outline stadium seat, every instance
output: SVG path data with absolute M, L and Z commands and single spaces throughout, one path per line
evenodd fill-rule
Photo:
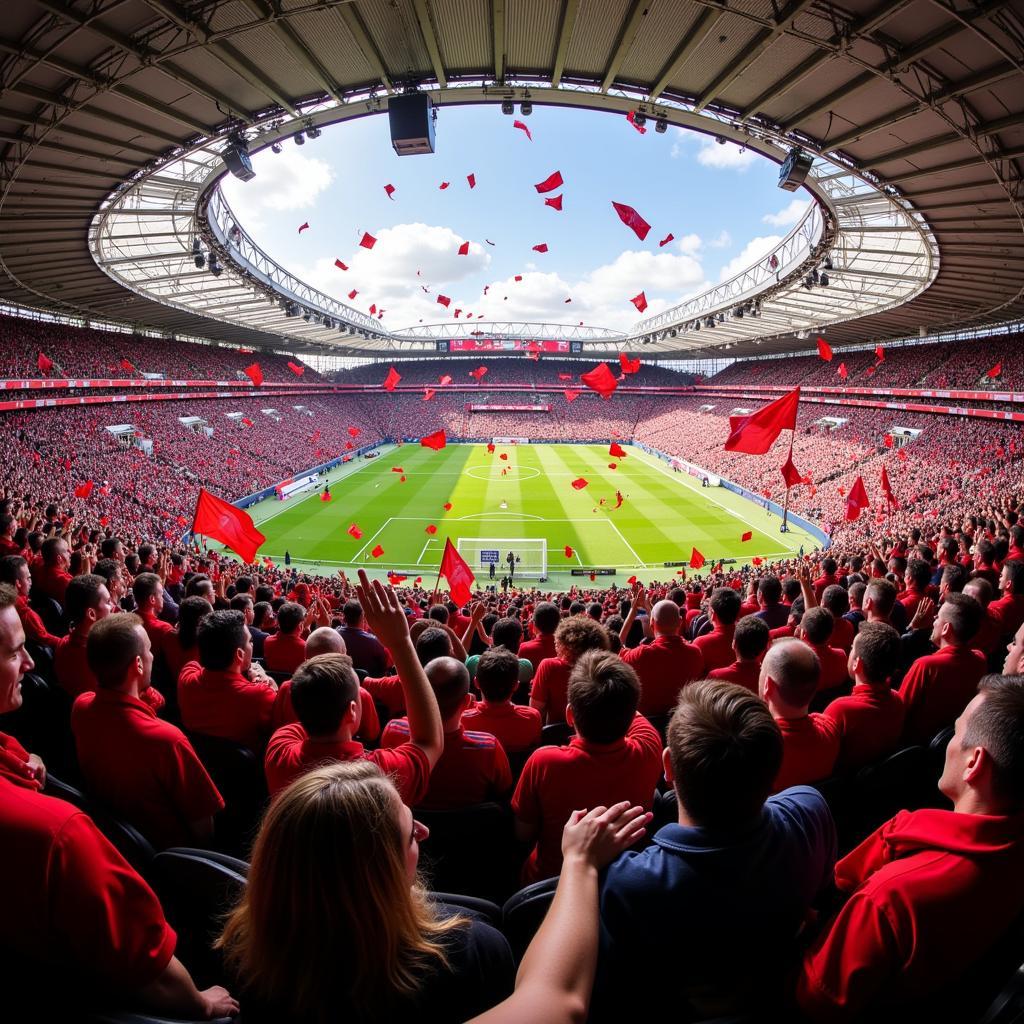
M 60 687 L 33 671 L 22 678 L 22 706 L 16 711 L 0 717 L 0 729 L 16 737 L 26 749 L 40 755 L 48 770 L 73 780 L 78 778 L 77 758 L 70 728 L 71 699 Z
M 85 1024 L 195 1024 L 192 1020 L 187 1020 L 180 1018 L 172 1018 L 128 1010 L 112 1010 L 108 1011 L 95 1011 L 87 1013 L 83 1018 L 78 1018 Z M 212 1019 L 208 1024 L 241 1024 L 241 1018 L 220 1017 Z
M 430 894 L 433 901 L 469 915 L 487 923 L 500 930 L 502 926 L 502 914 L 501 907 L 492 901 L 462 894 L 441 892 L 434 891 Z
M 540 746 L 556 745 L 560 746 L 568 744 L 575 734 L 575 729 L 566 722 L 547 724 L 542 729 Z
M 850 795 L 850 822 L 853 835 L 859 840 L 900 811 L 906 809 L 910 810 L 932 805 L 937 798 L 936 784 L 939 778 L 934 772 L 928 748 L 921 746 L 911 746 L 898 751 L 882 761 L 861 769 L 854 778 Z
M 511 946 L 517 961 L 521 959 L 526 949 L 542 922 L 553 899 L 558 879 L 552 878 L 533 883 L 521 889 L 507 900 L 502 909 L 503 930 Z
M 47 631 L 54 636 L 64 636 L 67 632 L 67 623 L 62 606 L 54 599 L 34 590 L 30 593 L 29 602 L 30 606 L 41 618 Z

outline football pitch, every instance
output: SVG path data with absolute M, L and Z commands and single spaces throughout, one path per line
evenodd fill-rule
M 590 582 L 570 570 L 615 569 L 615 577 L 597 577 L 601 583 L 623 582 L 632 574 L 645 581 L 671 578 L 678 570 L 663 563 L 687 561 L 695 546 L 711 565 L 721 559 L 779 558 L 818 547 L 815 539 L 797 528 L 782 535 L 779 516 L 723 488 L 702 488 L 699 481 L 629 444 L 626 458 L 611 458 L 606 445 L 497 445 L 492 454 L 484 444 L 450 444 L 438 453 L 415 444 L 381 446 L 379 457 L 338 466 L 328 476 L 332 500 L 322 502 L 323 479 L 317 489 L 284 502 L 269 498 L 248 510 L 267 539 L 259 553 L 280 565 L 288 552 L 293 567 L 328 575 L 361 567 L 379 577 L 390 571 L 423 578 L 424 585 L 433 585 L 447 536 L 457 541 L 493 540 L 503 560 L 519 539 L 546 539 L 549 589 Z M 475 558 L 471 565 L 481 586 L 487 582 L 488 568 Z M 500 562 L 495 568 L 498 581 L 507 569 Z M 748 542 L 740 539 L 747 530 L 753 534 Z

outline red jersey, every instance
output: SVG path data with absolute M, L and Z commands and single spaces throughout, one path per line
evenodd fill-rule
M 756 661 L 737 661 L 725 667 L 713 670 L 708 673 L 708 678 L 736 684 L 746 688 L 755 694 L 759 693 L 759 686 L 760 664 Z
M 48 632 L 40 616 L 29 606 L 27 597 L 18 596 L 16 600 L 16 609 L 22 624 L 27 639 L 32 642 L 44 646 L 55 647 L 59 641 L 58 637 Z
M 827 574 L 827 573 L 814 580 L 812 585 L 814 594 L 816 598 L 820 603 L 823 592 L 827 587 L 839 583 L 835 574 Z
M 703 658 L 704 670 L 709 672 L 715 669 L 728 667 L 734 661 L 735 655 L 732 646 L 735 629 L 735 624 L 724 625 L 716 624 L 712 632 L 703 635 L 696 638 L 693 643 Z
M 834 699 L 823 713 L 836 723 L 840 732 L 840 752 L 836 767 L 841 771 L 854 770 L 879 759 L 898 749 L 905 721 L 905 706 L 897 694 L 886 684 L 875 686 L 867 684 L 855 684 L 850 695 Z
M 463 725 L 473 730 L 489 733 L 496 737 L 504 750 L 509 754 L 520 753 L 535 747 L 540 741 L 542 726 L 541 714 L 536 708 L 517 706 L 509 701 L 494 703 L 482 700 L 463 713 L 462 719 Z
M 362 681 L 362 685 L 371 695 L 374 700 L 380 702 L 391 716 L 399 716 L 405 713 L 405 695 L 398 674 L 378 678 L 367 677 Z
M 360 686 L 359 693 L 361 711 L 360 724 L 354 735 L 365 741 L 375 741 L 380 733 L 379 717 L 372 697 L 368 691 Z M 291 680 L 287 680 L 279 686 L 273 710 L 271 730 L 274 731 L 284 725 L 298 722 L 291 698 Z
M 198 662 L 190 662 L 181 671 L 178 682 L 178 702 L 183 725 L 190 731 L 231 740 L 258 752 L 269 735 L 276 691 L 263 682 L 252 682 L 236 671 L 203 669 Z
M 173 635 L 166 638 L 163 650 L 165 660 L 170 678 L 176 683 L 181 670 L 189 661 L 198 661 L 199 655 L 197 642 L 188 648 L 182 648 L 177 631 Z
M 558 875 L 562 864 L 561 841 L 563 828 L 573 810 L 583 807 L 610 806 L 622 800 L 651 809 L 654 791 L 662 770 L 662 742 L 657 730 L 641 715 L 637 714 L 624 738 L 608 744 L 592 743 L 576 735 L 567 746 L 538 748 L 527 761 L 512 801 L 512 808 L 516 818 L 538 829 L 537 841 L 523 869 L 523 884 Z
M 829 646 L 842 650 L 848 655 L 851 649 L 856 630 L 852 622 L 841 615 L 835 619 L 833 631 L 829 641 Z
M 977 684 L 987 670 L 986 659 L 978 652 L 960 645 L 949 645 L 935 653 L 917 659 L 907 673 L 899 690 L 899 695 L 906 708 L 904 739 L 909 743 L 926 743 L 939 731 L 952 724 L 977 692 Z
M 818 658 L 821 668 L 818 691 L 827 691 L 849 683 L 847 655 L 840 649 L 824 644 L 811 644 L 804 640 L 804 643 L 814 651 Z
M 704 663 L 699 648 L 676 635 L 659 635 L 651 643 L 620 651 L 620 658 L 637 672 L 641 685 L 641 692 L 638 710 L 645 716 L 662 715 L 674 708 L 680 692 L 686 683 L 702 678 L 704 673 Z
M 295 634 L 284 634 L 278 633 L 267 637 L 264 642 L 264 660 L 267 670 L 273 672 L 292 673 L 306 660 L 305 647 L 305 640 Z
M 543 713 L 546 725 L 564 722 L 568 699 L 568 684 L 572 669 L 571 665 L 560 657 L 546 659 L 542 661 L 532 682 L 531 701 L 535 700 L 544 705 Z
M 504 750 L 492 734 L 465 730 L 461 724 L 456 730 L 444 733 L 444 748 L 431 773 L 427 793 L 420 803 L 426 808 L 436 810 L 456 809 L 496 799 L 504 799 L 512 789 L 511 770 Z M 406 718 L 393 720 L 385 727 L 380 744 L 385 748 L 400 748 L 409 744 L 409 726 Z
M 81 627 L 77 627 L 66 637 L 60 638 L 54 650 L 54 667 L 58 684 L 72 697 L 76 697 L 83 693 L 96 691 L 99 687 L 96 678 L 88 664 L 87 655 L 87 645 L 88 633 Z M 154 687 L 148 686 L 140 695 L 140 700 L 158 714 L 163 709 L 166 703 L 164 696 Z
M 781 638 L 794 637 L 796 632 L 796 625 L 788 622 L 786 624 L 769 630 L 769 638 L 771 642 Z
M 63 607 L 67 587 L 73 577 L 65 570 L 56 566 L 45 566 L 41 562 L 31 567 L 31 572 L 33 587 L 36 591 L 56 601 Z
M 828 777 L 833 771 L 840 749 L 840 728 L 834 720 L 820 713 L 812 713 L 806 716 L 793 719 L 775 718 L 783 736 L 783 759 L 772 788 L 772 792 L 779 792 L 792 786 L 811 783 Z
M 1011 594 L 992 601 L 989 605 L 987 610 L 989 615 L 995 622 L 999 630 L 1000 638 L 1015 633 L 1024 622 L 1024 595 L 1015 595 Z
M 553 634 L 539 634 L 536 638 L 522 643 L 519 649 L 518 656 L 531 662 L 536 673 L 542 661 L 548 658 L 553 658 L 557 656 Z
M 331 739 L 312 739 L 298 722 L 277 728 L 269 741 L 264 761 L 264 767 L 269 791 L 272 796 L 289 785 L 297 777 L 321 765 L 338 761 L 369 760 L 376 764 L 382 772 L 392 777 L 404 802 L 411 806 L 420 802 L 426 794 L 431 772 L 429 761 L 422 749 L 411 743 L 404 743 L 393 749 L 368 751 L 357 741 L 343 741 Z
M 1024 887 L 1020 883 L 1020 867 L 1024 857 L 1024 817 L 986 816 L 935 809 L 901 811 L 835 865 L 835 881 L 840 890 L 852 895 L 807 951 L 797 986 L 797 998 L 803 1012 L 816 1021 L 851 1021 L 875 1006 L 887 1008 L 914 1004 L 954 983 L 994 945 L 1024 910 Z
M 118 691 L 103 689 L 77 697 L 73 707 L 71 721 L 80 768 L 89 791 L 137 828 L 159 849 L 190 844 L 194 840 L 188 824 L 219 812 L 225 803 L 185 735 L 175 726 L 158 718 L 152 708 L 134 697 Z
M 160 619 L 148 612 L 141 612 L 140 616 L 144 628 L 150 640 L 153 654 L 163 653 L 169 641 L 176 644 L 175 636 L 176 632 L 171 624 Z

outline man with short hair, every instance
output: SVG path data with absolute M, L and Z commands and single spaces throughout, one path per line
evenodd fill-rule
M 1024 561 L 1009 560 L 1003 564 L 999 580 L 1000 589 L 1003 596 L 991 602 L 988 607 L 988 614 L 995 622 L 1000 634 L 1000 639 L 1014 633 L 1024 621 Z
M 836 584 L 825 587 L 820 600 L 821 606 L 831 612 L 834 621 L 832 633 L 829 642 L 830 646 L 841 649 L 847 656 L 850 651 L 855 631 L 853 624 L 845 617 L 850 609 L 849 593 L 841 586 Z
M 931 584 L 932 569 L 930 563 L 920 558 L 911 558 L 908 562 L 904 575 L 905 589 L 897 595 L 897 601 L 903 605 L 908 620 L 912 618 L 919 603 L 926 598 L 933 600 L 938 597 L 937 591 Z
M 710 679 L 740 685 L 757 695 L 760 675 L 761 660 L 770 643 L 770 631 L 765 621 L 755 614 L 750 614 L 742 617 L 736 625 L 733 635 L 733 649 L 736 659 L 733 663 L 722 668 L 714 669 L 708 673 Z
M 17 529 L 17 521 L 11 513 L 4 512 L 0 517 L 0 557 L 19 555 L 22 548 L 13 540 Z
M 798 631 L 799 638 L 816 653 L 820 667 L 819 689 L 824 692 L 835 690 L 849 683 L 849 679 L 846 656 L 842 650 L 830 645 L 835 620 L 827 609 L 819 607 L 807 610 L 802 617 Z
M 654 1006 L 673 1007 L 679 1019 L 703 1019 L 762 1010 L 778 1001 L 795 937 L 816 897 L 827 887 L 836 853 L 835 829 L 824 797 L 807 786 L 768 796 L 782 760 L 782 737 L 768 709 L 755 695 L 736 685 L 699 681 L 684 688 L 671 721 L 661 763 L 677 797 L 678 822 L 661 827 L 646 850 L 625 852 L 607 868 L 601 887 L 601 948 L 591 1012 L 594 1020 L 621 1022 L 635 1012 L 637 979 L 643 978 L 644 999 Z
M 854 682 L 851 694 L 834 699 L 823 712 L 838 725 L 840 733 L 840 752 L 836 767 L 839 772 L 853 771 L 885 756 L 898 748 L 904 725 L 905 706 L 890 685 L 890 679 L 900 655 L 900 637 L 892 627 L 882 623 L 863 623 L 855 638 L 848 661 L 848 671 Z
M 49 537 L 43 543 L 40 550 L 41 562 L 32 568 L 33 585 L 36 591 L 63 606 L 65 591 L 72 578 L 68 570 L 70 563 L 70 550 L 67 541 L 61 537 Z
M 832 773 L 840 748 L 839 726 L 832 720 L 819 713 L 809 713 L 809 706 L 819 687 L 820 665 L 816 654 L 810 647 L 796 639 L 785 639 L 779 641 L 769 650 L 762 663 L 759 681 L 759 695 L 766 703 L 781 731 L 783 740 L 783 759 L 772 788 L 774 792 L 824 779 Z
M 60 637 L 50 634 L 38 613 L 29 606 L 29 597 L 33 584 L 33 580 L 27 560 L 19 555 L 11 555 L 0 558 L 0 584 L 10 585 L 16 593 L 16 610 L 27 638 L 32 643 L 54 648 L 60 643 Z
M 760 618 L 764 620 L 770 629 L 778 628 L 786 624 L 789 614 L 789 608 L 782 603 L 782 588 L 781 581 L 775 576 L 769 575 L 761 578 L 757 586 L 757 601 L 759 609 L 755 614 Z
M 561 619 L 557 605 L 549 601 L 541 601 L 535 607 L 532 618 L 534 633 L 534 638 L 521 644 L 519 652 L 519 656 L 530 661 L 536 674 L 540 664 L 544 659 L 556 657 L 554 636 Z
M 129 613 L 116 613 L 96 622 L 90 632 L 87 647 L 89 666 L 99 686 L 95 691 L 81 694 L 74 703 L 71 719 L 78 761 L 87 789 L 142 832 L 157 849 L 208 842 L 213 836 L 213 817 L 225 804 L 187 738 L 176 726 L 158 719 L 153 708 L 140 698 L 150 687 L 153 660 L 151 643 L 140 618 Z
M 307 613 L 306 608 L 296 602 L 289 601 L 283 604 L 278 612 L 277 619 L 279 628 L 277 633 L 267 637 L 264 643 L 264 660 L 267 670 L 272 672 L 293 673 L 306 658 L 306 647 L 302 632 Z
M 180 672 L 178 682 L 178 700 L 183 726 L 190 731 L 231 740 L 257 752 L 262 750 L 270 731 L 277 687 L 252 661 L 252 642 L 241 613 L 236 611 L 213 611 L 202 619 L 197 630 L 199 661 L 187 663 Z
M 884 578 L 873 579 L 868 583 L 862 599 L 862 608 L 866 620 L 883 622 L 891 625 L 902 634 L 906 627 L 908 620 L 905 607 L 897 602 L 898 592 L 893 584 Z
M 519 684 L 520 661 L 512 652 L 501 646 L 495 646 L 484 652 L 477 660 L 475 679 L 483 698 L 462 714 L 463 725 L 469 729 L 489 733 L 495 736 L 507 754 L 518 754 L 531 749 L 539 743 L 542 729 L 540 712 L 536 708 L 518 706 L 512 703 L 512 696 Z
M 569 679 L 575 662 L 588 650 L 607 650 L 609 646 L 607 633 L 603 626 L 582 615 L 571 615 L 560 622 L 555 634 L 556 657 L 547 659 L 541 662 L 531 687 L 530 706 L 539 710 L 546 725 L 566 721 Z
M 953 804 L 953 809 L 903 810 L 835 865 L 835 885 L 850 898 L 807 950 L 797 987 L 797 1001 L 808 1018 L 819 1021 L 867 1019 L 872 1011 L 915 1010 L 928 998 L 956 984 L 1019 919 L 1024 909 L 1024 890 L 1020 876 L 1024 853 L 1024 676 L 985 676 L 975 695 L 957 719 L 954 734 L 948 745 L 939 789 Z
M 818 578 L 814 580 L 812 585 L 815 598 L 820 604 L 824 591 L 830 586 L 837 585 L 838 581 L 836 573 L 837 567 L 837 563 L 835 559 L 830 557 L 825 557 L 822 561 L 821 565 L 822 569 L 822 575 Z
M 976 633 L 982 616 L 980 605 L 972 598 L 964 594 L 951 594 L 940 607 L 934 622 L 931 639 L 938 652 L 914 660 L 900 687 L 899 696 L 907 710 L 903 737 L 907 744 L 926 743 L 942 729 L 950 725 L 971 699 L 987 667 L 985 657 L 970 647 L 970 642 Z
M 162 581 L 156 573 L 146 571 L 136 576 L 132 586 L 132 592 L 135 600 L 136 610 L 149 637 L 154 654 L 163 655 L 165 647 L 175 636 L 174 626 L 160 618 L 164 605 L 164 590 Z
M 733 639 L 742 601 L 738 592 L 731 587 L 719 587 L 713 591 L 709 603 L 712 631 L 699 636 L 694 640 L 694 645 L 702 656 L 705 672 L 709 673 L 716 669 L 725 668 L 733 663 L 734 658 Z
M 344 624 L 338 631 L 345 642 L 346 650 L 352 660 L 354 668 L 365 671 L 368 676 L 374 678 L 384 677 L 390 663 L 390 658 L 387 650 L 377 637 L 363 628 L 364 622 L 363 609 L 358 600 L 348 599 L 343 606 L 342 613 Z
M 969 642 L 972 648 L 980 651 L 988 657 L 998 657 L 1002 639 L 999 622 L 989 613 L 993 596 L 993 589 L 987 580 L 980 578 L 968 580 L 963 586 L 962 593 L 976 600 L 981 607 L 983 613 L 976 632 Z
M 564 823 L 576 807 L 610 806 L 622 800 L 651 809 L 654 788 L 661 774 L 661 740 L 656 730 L 637 710 L 640 698 L 640 682 L 634 670 L 617 656 L 605 650 L 591 650 L 581 654 L 572 665 L 568 691 L 567 721 L 577 730 L 569 745 L 540 747 L 528 758 L 512 801 L 518 840 L 535 844 L 523 869 L 523 884 L 558 875 L 562 866 L 561 837 Z

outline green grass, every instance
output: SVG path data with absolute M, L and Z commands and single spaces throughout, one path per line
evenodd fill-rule
M 720 558 L 780 557 L 817 544 L 801 530 L 780 535 L 778 516 L 722 488 L 701 488 L 698 481 L 631 446 L 625 459 L 611 459 L 605 446 L 568 445 L 500 446 L 490 455 L 484 445 L 451 445 L 439 452 L 410 445 L 382 448 L 380 458 L 340 466 L 330 474 L 332 502 L 322 503 L 319 490 L 285 503 L 270 498 L 249 510 L 267 539 L 260 552 L 280 564 L 287 549 L 298 568 L 329 574 L 362 566 L 377 576 L 390 569 L 433 580 L 446 538 L 547 538 L 550 587 L 567 587 L 581 579 L 570 577 L 572 567 L 615 567 L 619 584 L 635 573 L 641 580 L 668 579 L 676 570 L 663 568 L 663 562 L 687 560 L 694 545 L 712 562 Z M 581 491 L 573 490 L 571 482 L 582 475 L 590 484 Z M 616 488 L 626 496 L 621 509 L 613 509 Z M 355 522 L 364 535 L 357 541 L 346 532 Z M 473 566 L 481 583 L 487 577 L 487 568 Z M 377 560 L 369 554 L 378 543 L 385 552 Z M 433 538 L 424 531 L 429 523 L 438 526 Z M 752 529 L 753 539 L 742 544 L 741 534 Z M 395 465 L 404 469 L 405 483 L 392 469 Z M 575 550 L 571 560 L 564 556 L 566 544 Z M 498 543 L 502 556 L 514 545 Z

